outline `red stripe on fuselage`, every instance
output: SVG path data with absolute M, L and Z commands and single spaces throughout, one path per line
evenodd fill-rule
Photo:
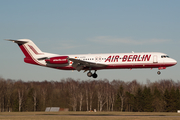
M 175 65 L 174 63 L 144 63 L 146 64 L 140 63 L 136 63 L 138 64 L 117 64 L 109 65 L 106 67 L 92 67 L 91 70 L 95 70 L 106 69 L 126 69 L 137 68 L 141 68 L 139 69 L 144 68 L 152 68 L 165 67 L 169 67 Z M 76 69 L 71 66 L 67 66 L 65 67 L 52 67 L 56 69 L 67 70 L 74 70 Z M 86 67 L 82 70 L 89 70 L 89 67 Z
M 138 64 L 121 64 L 109 65 L 104 69 L 124 69 L 128 68 L 126 69 L 131 68 L 152 68 L 165 67 L 169 67 L 175 65 L 174 63 L 148 63 L 144 64 L 140 63 Z

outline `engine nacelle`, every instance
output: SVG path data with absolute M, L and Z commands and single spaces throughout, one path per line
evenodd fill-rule
M 59 57 L 54 57 L 47 59 L 45 59 L 46 62 L 52 64 L 65 64 L 69 63 L 68 57 L 69 58 L 68 56 L 57 56 Z

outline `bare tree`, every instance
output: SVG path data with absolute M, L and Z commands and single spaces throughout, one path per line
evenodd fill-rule
M 89 111 L 89 95 L 88 97 L 89 93 L 89 84 L 86 80 L 86 82 L 84 82 L 85 96 L 86 106 L 86 111 Z
M 110 90 L 109 91 L 110 93 L 108 97 L 109 97 L 109 110 L 113 111 L 114 109 L 113 110 L 115 100 L 116 94 L 115 90 L 111 84 L 110 86 Z
M 163 95 L 166 89 L 170 90 L 174 85 L 175 87 L 175 82 L 172 80 L 160 80 L 158 81 L 159 85 L 158 89 L 159 89 L 162 91 Z
M 83 97 L 84 88 L 84 84 L 83 83 L 79 83 L 78 81 L 78 90 L 77 88 L 78 92 L 79 104 L 79 111 L 83 110 L 82 109 Z
M 106 82 L 105 84 L 105 81 L 99 80 L 101 81 L 98 81 L 97 89 L 98 103 L 98 110 L 101 111 L 102 111 L 103 107 L 107 101 L 106 100 L 106 91 L 107 93 L 106 89 L 107 90 L 105 86 Z
M 69 87 L 68 85 L 70 97 L 70 106 L 72 106 L 74 112 L 75 110 L 76 112 L 77 106 L 77 102 L 78 96 L 77 98 L 78 94 L 77 96 L 78 90 L 77 92 L 78 88 L 78 84 L 77 81 L 75 81 L 71 79 L 68 80 L 69 84 L 68 82 Z
M 6 81 L 2 78 L 0 78 L 0 108 L 3 113 L 5 110 L 5 93 L 6 89 L 7 85 L 6 87 Z
M 123 111 L 124 103 L 125 96 L 124 87 L 121 85 L 119 88 L 118 92 L 117 93 L 117 94 L 121 101 L 121 106 L 120 107 L 121 113 Z
M 13 92 L 12 92 L 14 88 L 13 81 L 11 80 L 7 80 L 6 84 L 7 83 L 6 91 L 7 101 L 7 111 L 10 111 L 10 107 L 12 107 L 11 104 L 11 99 Z
M 37 111 L 37 102 L 38 92 L 40 87 L 38 83 L 39 82 L 31 82 L 30 85 L 31 83 L 31 88 L 33 88 L 33 94 L 32 92 L 33 102 L 33 106 L 34 112 Z
M 89 84 L 89 88 L 88 86 L 89 90 L 89 94 L 90 104 L 90 111 L 92 111 L 92 105 L 93 97 L 96 91 L 95 89 L 96 85 L 96 81 L 90 81 Z
M 17 89 L 18 98 L 19 100 L 18 99 L 19 107 L 19 112 L 23 111 L 22 110 L 22 106 L 24 98 L 25 90 L 27 89 L 25 84 L 20 80 L 16 82 L 15 85 Z
M 48 91 L 47 86 L 48 82 L 47 81 L 43 81 L 41 84 L 41 94 L 42 98 L 43 108 L 40 110 L 44 110 L 46 106 L 46 102 L 47 92 Z

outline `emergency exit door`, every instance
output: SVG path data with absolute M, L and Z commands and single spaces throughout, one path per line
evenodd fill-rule
M 158 63 L 157 55 L 154 55 L 153 58 L 153 63 Z

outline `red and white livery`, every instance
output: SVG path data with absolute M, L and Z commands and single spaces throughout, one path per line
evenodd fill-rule
M 135 52 L 129 53 L 121 53 L 101 54 L 88 54 L 68 55 L 61 55 L 43 52 L 30 40 L 28 39 L 22 39 L 14 40 L 8 39 L 8 41 L 11 41 L 18 44 L 18 45 L 24 54 L 25 55 L 24 62 L 31 64 L 33 64 L 52 68 L 64 70 L 73 70 L 82 71 L 80 70 L 89 71 L 86 76 L 90 77 L 97 78 L 96 70 L 107 69 L 124 69 L 143 68 L 157 68 L 160 70 L 177 64 L 177 61 L 171 58 L 165 54 L 164 53 L 156 52 L 151 52 L 133 53 Z M 158 75 L 162 72 L 158 71 L 157 73 Z M 94 70 L 95 72 L 93 73 L 90 71 Z

